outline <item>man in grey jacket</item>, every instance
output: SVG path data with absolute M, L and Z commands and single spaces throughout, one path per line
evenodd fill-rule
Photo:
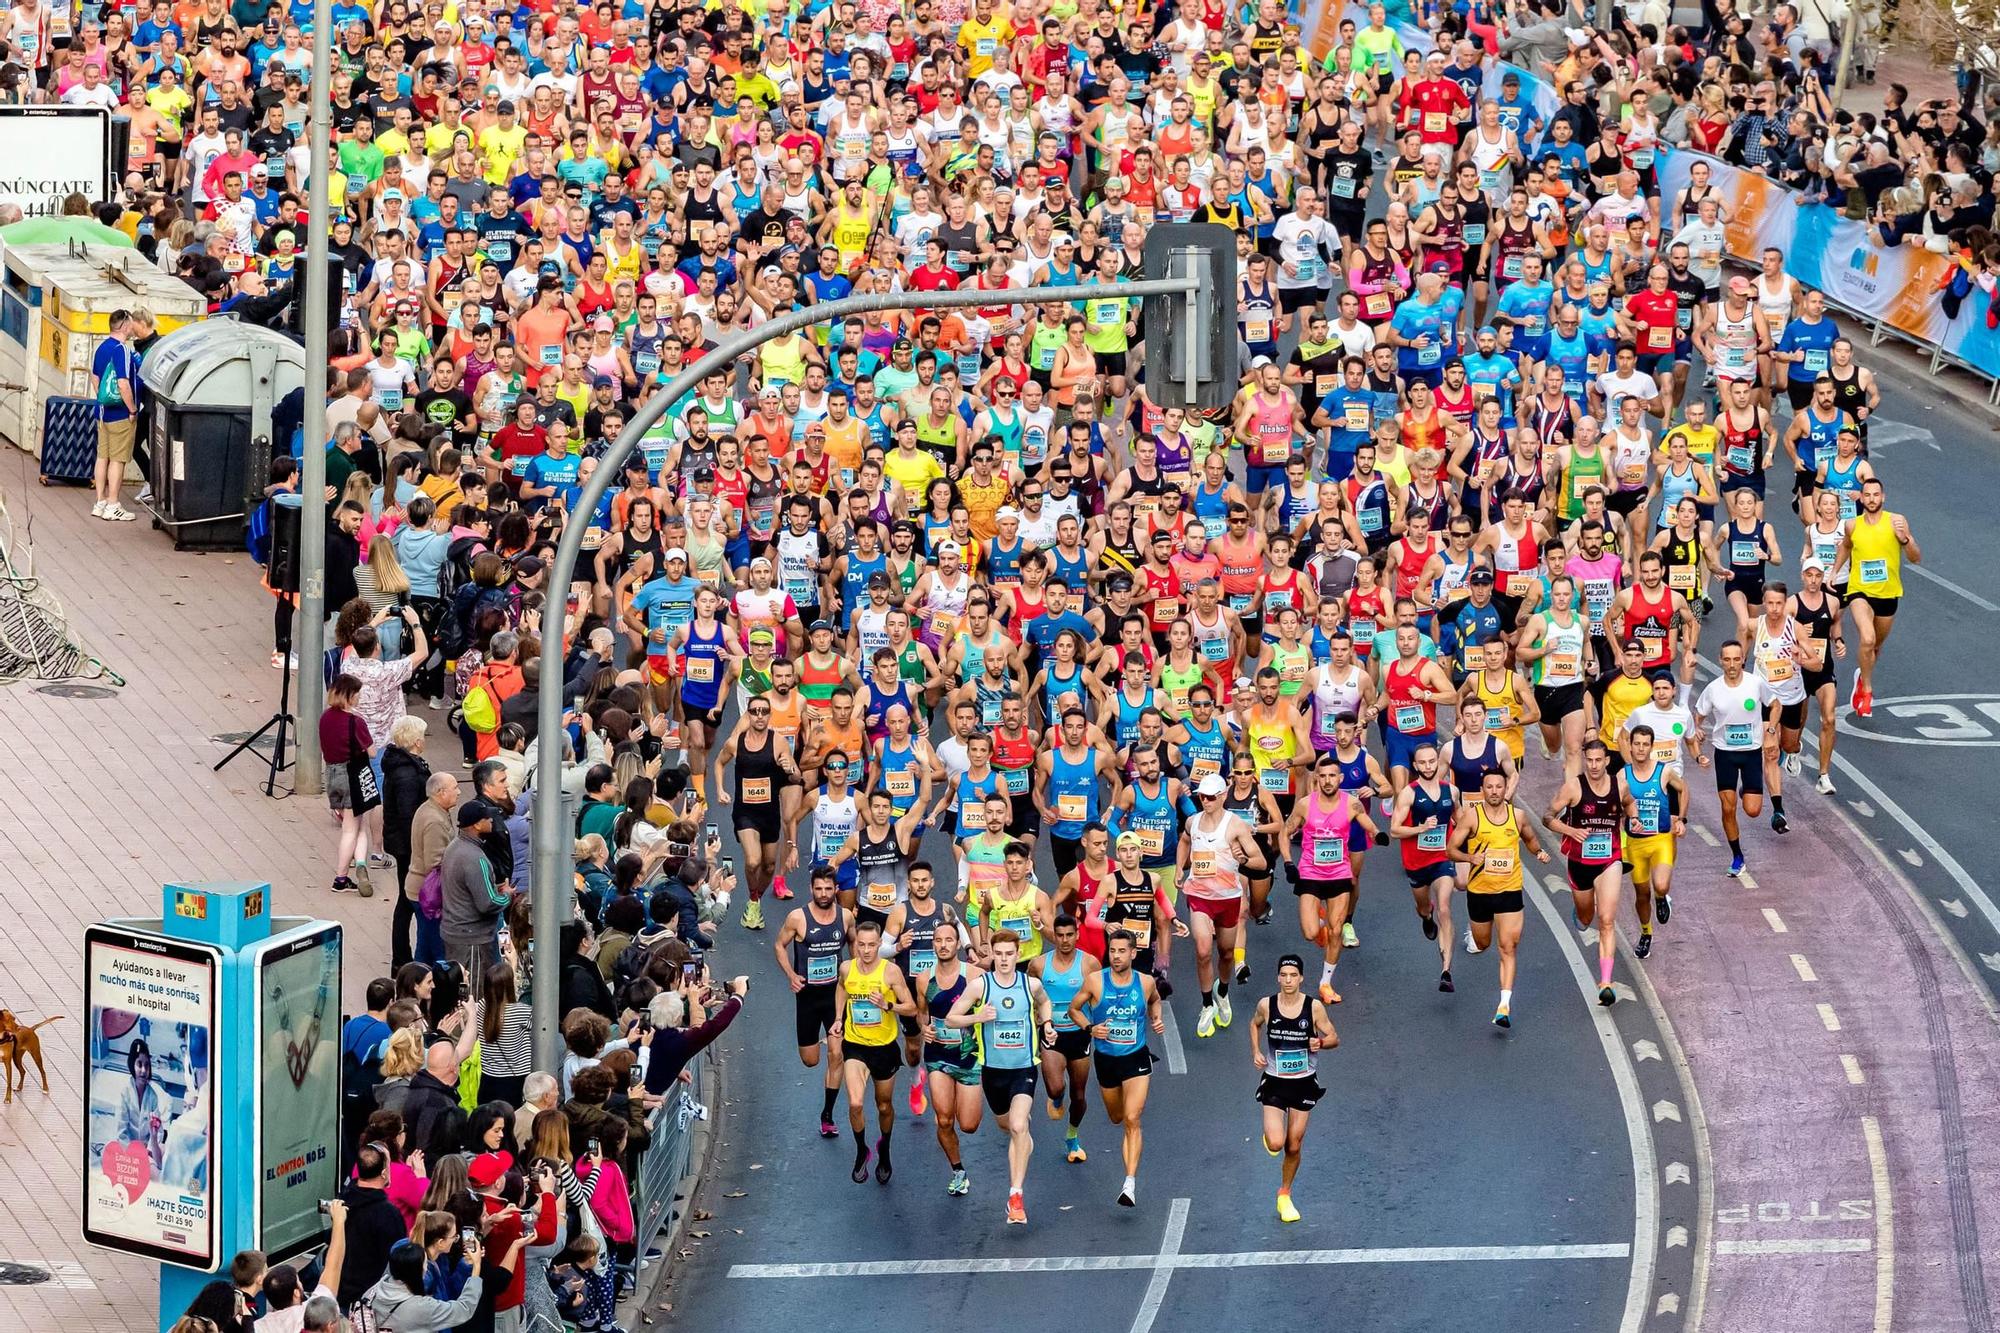
M 1567 57 L 1571 42 L 1564 28 L 1581 29 L 1590 23 L 1589 15 L 1574 3 L 1565 6 L 1552 0 L 1525 0 L 1510 7 L 1510 32 L 1501 38 L 1501 58 L 1518 65 L 1538 77 L 1546 77 L 1544 63 L 1552 67 Z
M 449 1302 L 424 1295 L 425 1257 L 422 1247 L 407 1239 L 398 1242 L 389 1255 L 388 1274 L 370 1291 L 368 1298 L 378 1333 L 441 1333 L 467 1322 L 477 1309 L 482 1291 L 482 1251 L 477 1239 L 465 1240 L 463 1254 L 472 1272 L 458 1298 Z
M 458 810 L 459 835 L 446 850 L 441 864 L 442 914 L 441 924 L 447 959 L 466 968 L 468 987 L 476 994 L 483 985 L 485 971 L 495 958 L 495 931 L 512 894 L 511 887 L 496 883 L 482 840 L 493 831 L 494 811 L 485 802 L 475 798 L 464 803 Z

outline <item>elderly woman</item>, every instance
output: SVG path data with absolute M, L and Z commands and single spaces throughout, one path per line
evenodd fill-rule
M 383 848 L 395 862 L 397 886 L 407 884 L 412 866 L 412 831 L 414 820 L 426 798 L 427 784 L 432 772 L 423 754 L 428 725 L 422 718 L 406 713 L 391 724 L 381 756 L 382 786 Z M 410 935 L 415 919 L 415 903 L 405 893 L 395 893 L 396 904 L 392 927 L 393 957 L 399 963 L 410 958 Z

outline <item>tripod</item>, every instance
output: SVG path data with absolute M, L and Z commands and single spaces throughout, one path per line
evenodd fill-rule
M 281 660 L 281 688 L 278 709 L 265 723 L 246 737 L 213 766 L 213 771 L 219 771 L 237 757 L 256 746 L 257 742 L 275 729 L 276 733 L 270 757 L 267 778 L 263 788 L 265 795 L 273 797 L 280 795 L 276 788 L 279 772 L 292 767 L 292 761 L 286 758 L 287 739 L 296 729 L 296 721 L 290 709 L 290 690 L 292 678 L 292 655 L 288 651 Z

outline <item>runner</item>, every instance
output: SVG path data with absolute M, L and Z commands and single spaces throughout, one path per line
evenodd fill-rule
M 1162 1033 L 1166 1030 L 1161 996 L 1154 978 L 1134 968 L 1139 945 L 1132 931 L 1115 926 L 1106 933 L 1107 959 L 1103 969 L 1088 974 L 1069 1004 L 1069 1017 L 1078 1027 L 1089 1027 L 1095 1070 L 1107 1117 L 1123 1129 L 1121 1153 L 1125 1176 L 1116 1202 L 1125 1207 L 1136 1207 L 1136 1179 L 1143 1150 L 1142 1118 L 1149 1092 L 1152 1063 L 1146 1032 Z
M 772 948 L 795 997 L 795 1024 L 800 1062 L 807 1068 L 820 1067 L 822 1038 L 825 1046 L 824 1097 L 818 1130 L 823 1138 L 837 1138 L 831 1112 L 841 1089 L 844 1061 L 838 1030 L 841 1017 L 838 985 L 845 953 L 854 941 L 854 914 L 837 903 L 837 877 L 830 867 L 814 866 L 809 875 L 808 903 L 788 912 Z
M 850 1127 L 857 1148 L 852 1180 L 864 1184 L 869 1174 L 870 1152 L 866 1136 L 864 1101 L 872 1084 L 879 1134 L 873 1151 L 875 1182 L 886 1186 L 892 1178 L 891 1139 L 895 1122 L 894 1093 L 896 1075 L 900 1067 L 898 1015 L 915 1015 L 917 1008 L 900 967 L 881 956 L 882 923 L 866 920 L 855 923 L 852 933 L 853 957 L 842 964 L 838 984 L 839 1015 L 828 1033 L 829 1042 L 841 1042 Z
M 1702 749 L 1712 735 L 1715 743 L 1714 766 L 1723 830 L 1732 853 L 1729 875 L 1740 878 L 1746 868 L 1737 817 L 1738 808 L 1754 819 L 1762 812 L 1765 774 L 1765 711 L 1778 697 L 1765 678 L 1744 672 L 1745 652 L 1742 643 L 1731 640 L 1717 652 L 1722 674 L 1709 683 L 1693 706 L 1696 723 L 1692 744 L 1700 764 L 1709 762 Z
M 1031 1125 L 1039 1045 L 1055 1040 L 1051 1003 L 1040 982 L 1017 968 L 1020 941 L 1008 931 L 998 931 L 988 941 L 993 967 L 972 977 L 946 1017 L 947 1026 L 960 1029 L 976 1027 L 982 1087 L 987 1106 L 1007 1131 L 1009 1181 L 1007 1223 L 1026 1225 L 1027 1219 L 1023 1192 L 1028 1164 L 1033 1152 Z
M 1178 857 L 1188 902 L 1202 1005 L 1195 1030 L 1198 1037 L 1211 1038 L 1218 1028 L 1227 1028 L 1234 1017 L 1228 995 L 1231 959 L 1241 959 L 1242 912 L 1247 893 L 1244 874 L 1266 866 L 1252 829 L 1227 807 L 1228 782 L 1216 772 L 1203 777 L 1194 789 L 1201 810 L 1182 827 Z
M 1293 887 L 1299 901 L 1300 930 L 1306 940 L 1320 947 L 1324 959 L 1318 986 L 1319 998 L 1332 1005 L 1343 999 L 1334 986 L 1335 970 L 1343 947 L 1341 927 L 1351 912 L 1355 883 L 1349 848 L 1350 827 L 1357 824 L 1371 837 L 1377 830 L 1365 810 L 1356 806 L 1341 785 L 1341 764 L 1332 754 L 1317 756 L 1313 786 L 1291 812 L 1280 835 L 1281 852 L 1290 865 Z M 1295 860 L 1290 852 L 1296 837 L 1300 852 Z
M 1615 776 L 1609 772 L 1609 751 L 1602 741 L 1594 738 L 1584 744 L 1582 772 L 1576 777 L 1563 780 L 1542 818 L 1542 825 L 1561 839 L 1577 928 L 1588 936 L 1594 932 L 1598 945 L 1599 1003 L 1608 1007 L 1616 1002 L 1610 979 L 1616 948 L 1616 924 L 1622 861 L 1620 832 L 1624 806 Z
M 1293 1223 L 1301 1219 L 1291 1197 L 1311 1113 L 1325 1093 L 1317 1077 L 1318 1056 L 1338 1045 L 1338 1036 L 1323 1002 L 1303 991 L 1304 963 L 1298 955 L 1286 953 L 1277 962 L 1277 993 L 1259 1000 L 1252 1019 L 1252 1063 L 1261 1072 L 1256 1097 L 1262 1108 L 1262 1142 L 1267 1154 L 1283 1157 L 1276 1210 L 1282 1222 Z
M 1075 918 L 1064 911 L 1056 916 L 1052 933 L 1053 948 L 1028 964 L 1028 973 L 1041 981 L 1049 996 L 1055 1019 L 1056 1036 L 1040 1052 L 1041 1069 L 1048 1090 L 1047 1107 L 1049 1119 L 1063 1119 L 1065 1098 L 1068 1102 L 1065 1150 L 1067 1163 L 1080 1163 L 1088 1159 L 1078 1137 L 1087 1109 L 1087 1090 L 1093 1045 L 1088 1028 L 1071 1018 L 1069 1005 L 1086 980 L 1101 968 L 1099 959 L 1079 949 L 1080 929 Z
M 1885 492 L 1881 479 L 1872 476 L 1861 485 L 1859 514 L 1846 522 L 1835 565 L 1848 567 L 1848 607 L 1854 615 L 1860 653 L 1850 705 L 1858 717 L 1871 717 L 1873 709 L 1873 674 L 1893 626 L 1902 599 L 1901 562 L 1905 558 L 1920 564 L 1922 556 L 1905 517 L 1884 508 Z
M 926 1079 L 929 1085 L 929 1101 L 935 1108 L 935 1134 L 952 1173 L 945 1192 L 955 1197 L 969 1193 L 970 1182 L 961 1158 L 960 1136 L 976 1133 L 982 1116 L 982 1099 L 971 1091 L 982 1083 L 976 1043 L 971 1031 L 945 1022 L 972 977 L 979 974 L 960 955 L 961 929 L 954 920 L 941 920 L 933 929 L 930 956 L 918 959 L 922 965 L 912 976 L 912 984 L 925 998 L 920 1030 Z
M 1679 766 L 1663 759 L 1652 725 L 1635 722 L 1624 735 L 1627 761 L 1617 778 L 1625 821 L 1625 867 L 1632 885 L 1641 934 L 1633 950 L 1639 959 L 1648 957 L 1652 946 L 1655 916 L 1661 925 L 1670 921 L 1672 883 L 1678 840 L 1684 834 L 1688 795 Z
M 1457 880 L 1447 844 L 1457 805 L 1453 787 L 1440 780 L 1440 756 L 1436 745 L 1421 745 L 1413 755 L 1414 777 L 1395 797 L 1389 835 L 1400 843 L 1402 862 L 1425 938 L 1438 943 L 1441 967 L 1438 989 L 1448 994 L 1456 989 L 1451 975 L 1452 947 L 1451 894 Z
M 1469 953 L 1482 952 L 1497 940 L 1499 951 L 1499 1000 L 1492 1022 L 1497 1028 L 1510 1028 L 1517 953 L 1522 927 L 1524 874 L 1521 859 L 1523 846 L 1545 865 L 1550 858 L 1520 810 L 1506 798 L 1506 777 L 1496 768 L 1482 777 L 1480 799 L 1458 810 L 1449 850 L 1452 861 L 1468 865 L 1467 906 L 1470 923 L 1465 944 Z

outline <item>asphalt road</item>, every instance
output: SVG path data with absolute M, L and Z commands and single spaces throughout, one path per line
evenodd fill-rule
M 1510 1035 L 1489 1026 L 1496 976 L 1492 955 L 1457 961 L 1458 994 L 1437 993 L 1435 949 L 1421 937 L 1392 857 L 1379 853 L 1368 869 L 1360 918 L 1363 947 L 1342 960 L 1341 1047 L 1322 1058 L 1329 1095 L 1314 1115 L 1295 1198 L 1306 1220 L 1288 1227 L 1274 1216 L 1277 1164 L 1262 1151 L 1248 1046 L 1248 1013 L 1277 953 L 1298 946 L 1289 894 L 1250 945 L 1259 983 L 1236 993 L 1236 1023 L 1207 1042 L 1193 1037 L 1192 949 L 1177 958 L 1174 1009 L 1187 1073 L 1171 1074 L 1159 1035 L 1138 1209 L 1118 1208 L 1118 1137 L 1096 1105 L 1081 1131 L 1089 1162 L 1065 1164 L 1059 1128 L 1036 1111 L 1037 1152 L 1027 1180 L 1028 1228 L 1004 1226 L 1005 1143 L 989 1120 L 964 1150 L 973 1192 L 952 1199 L 929 1119 L 914 1120 L 900 1096 L 895 1179 L 887 1188 L 850 1182 L 851 1140 L 817 1138 L 820 1073 L 800 1067 L 791 1041 L 791 1001 L 769 950 L 779 918 L 759 937 L 728 926 L 722 967 L 754 976 L 750 1007 L 723 1044 L 728 1079 L 718 1155 L 701 1203 L 709 1210 L 669 1299 L 710 1326 L 774 1327 L 789 1319 L 827 1320 L 829 1307 L 885 1308 L 917 1328 L 1054 1302 L 1063 1310 L 1094 1309 L 1104 1327 L 1152 1328 L 1164 1286 L 1171 1314 L 1159 1327 L 1211 1327 L 1288 1317 L 1319 1304 L 1378 1327 L 1532 1322 L 1536 1328 L 1608 1329 L 1626 1302 L 1635 1207 L 1632 1148 L 1594 1018 L 1548 925 L 1530 912 Z M 852 1274 L 846 1264 L 971 1259 L 1046 1260 L 1054 1271 Z M 1430 1252 L 1445 1247 L 1507 1247 L 1508 1257 L 1472 1259 Z M 1157 1264 L 1171 1225 L 1180 1234 L 1172 1269 Z M 1513 1247 L 1568 1247 L 1547 1258 L 1512 1257 Z M 942 838 L 932 835 L 925 854 L 948 865 Z M 783 1277 L 768 1266 L 836 1265 Z

